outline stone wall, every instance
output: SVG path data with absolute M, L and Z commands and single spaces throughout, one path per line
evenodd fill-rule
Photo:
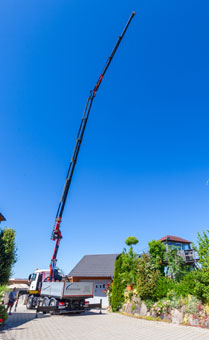
M 149 319 L 158 320 L 162 320 L 176 324 L 182 324 L 202 327 L 209 328 L 209 315 L 208 315 L 202 310 L 199 311 L 199 313 L 195 313 L 191 314 L 185 312 L 184 307 L 182 307 L 178 309 L 176 308 L 170 309 L 165 313 L 157 314 L 152 312 L 151 310 L 149 311 L 144 301 L 139 301 L 137 302 L 133 302 L 125 303 L 120 311 L 129 314 L 136 317 L 141 317 Z

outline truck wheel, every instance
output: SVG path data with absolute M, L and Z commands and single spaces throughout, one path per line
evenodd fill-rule
M 42 302 L 42 306 L 49 306 L 49 298 L 48 297 L 44 297 Z
M 33 305 L 33 296 L 31 296 L 33 295 L 29 296 L 26 306 L 27 309 L 32 309 Z
M 49 306 L 53 306 L 57 307 L 58 303 L 58 302 L 55 298 L 51 298 L 49 302 Z
M 57 307 L 58 303 L 58 302 L 55 298 L 51 298 L 49 302 L 49 306 L 53 307 Z M 50 311 L 51 316 L 52 315 L 56 314 L 56 312 L 54 311 Z

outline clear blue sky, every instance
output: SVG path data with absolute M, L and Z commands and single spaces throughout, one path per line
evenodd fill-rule
M 0 185 L 0 210 L 8 220 L 0 225 L 14 228 L 17 234 L 18 260 L 14 269 L 14 277 L 25 277 L 36 268 L 48 268 L 55 244 L 50 239 L 56 213 L 81 118 L 89 91 L 95 84 L 107 58 L 132 11 L 136 10 L 136 15 L 106 75 L 95 99 L 80 152 L 62 222 L 63 237 L 58 257 L 58 266 L 68 273 L 84 254 L 120 253 L 124 246 L 124 240 L 131 235 L 138 237 L 139 241 L 136 251 L 147 247 L 148 241 L 170 234 L 196 241 L 197 232 L 209 227 L 209 187 L 206 183 L 209 177 L 209 139 L 208 135 L 209 83 L 209 25 L 208 16 L 209 6 L 207 1 L 179 0 L 175 1 L 135 0 L 124 1 L 44 0 L 8 0 L 0 3 L 0 94 L 0 138 L 1 148 Z

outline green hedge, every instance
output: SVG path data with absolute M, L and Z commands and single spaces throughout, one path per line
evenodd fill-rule
M 120 256 L 116 259 L 115 264 L 115 266 L 113 282 L 112 291 L 111 303 L 112 311 L 115 312 L 119 310 L 121 308 L 124 301 L 124 293 L 125 287 L 123 282 L 122 282 L 120 270 L 122 265 L 122 257 Z

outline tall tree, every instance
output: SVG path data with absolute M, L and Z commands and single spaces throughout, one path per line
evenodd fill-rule
M 168 261 L 167 268 L 167 275 L 177 281 L 180 281 L 186 273 L 187 272 L 186 265 L 186 264 L 183 258 L 176 253 L 178 253 L 178 249 L 169 247 L 169 248 L 166 253 L 167 263 Z
M 115 263 L 115 267 L 113 280 L 112 291 L 111 305 L 113 312 L 115 312 L 119 310 L 122 306 L 124 299 L 124 295 L 125 285 L 122 280 L 120 275 L 122 263 L 122 257 L 121 255 L 116 259 Z
M 3 228 L 5 229 L 0 229 L 0 285 L 5 284 L 7 283 L 11 274 L 12 270 L 12 268 L 17 259 L 16 253 L 15 236 L 15 232 L 13 229 L 9 228 Z
M 152 241 L 148 243 L 149 247 L 149 254 L 153 264 L 155 265 L 156 269 L 159 269 L 162 275 L 163 274 L 164 276 L 164 262 L 166 249 L 164 243 L 160 241 L 154 240 L 152 240 Z
M 198 248 L 196 249 L 198 253 L 199 261 L 200 265 L 201 263 L 202 268 L 208 270 L 209 268 L 209 229 L 205 231 L 204 230 L 202 236 L 199 232 L 198 235 Z

